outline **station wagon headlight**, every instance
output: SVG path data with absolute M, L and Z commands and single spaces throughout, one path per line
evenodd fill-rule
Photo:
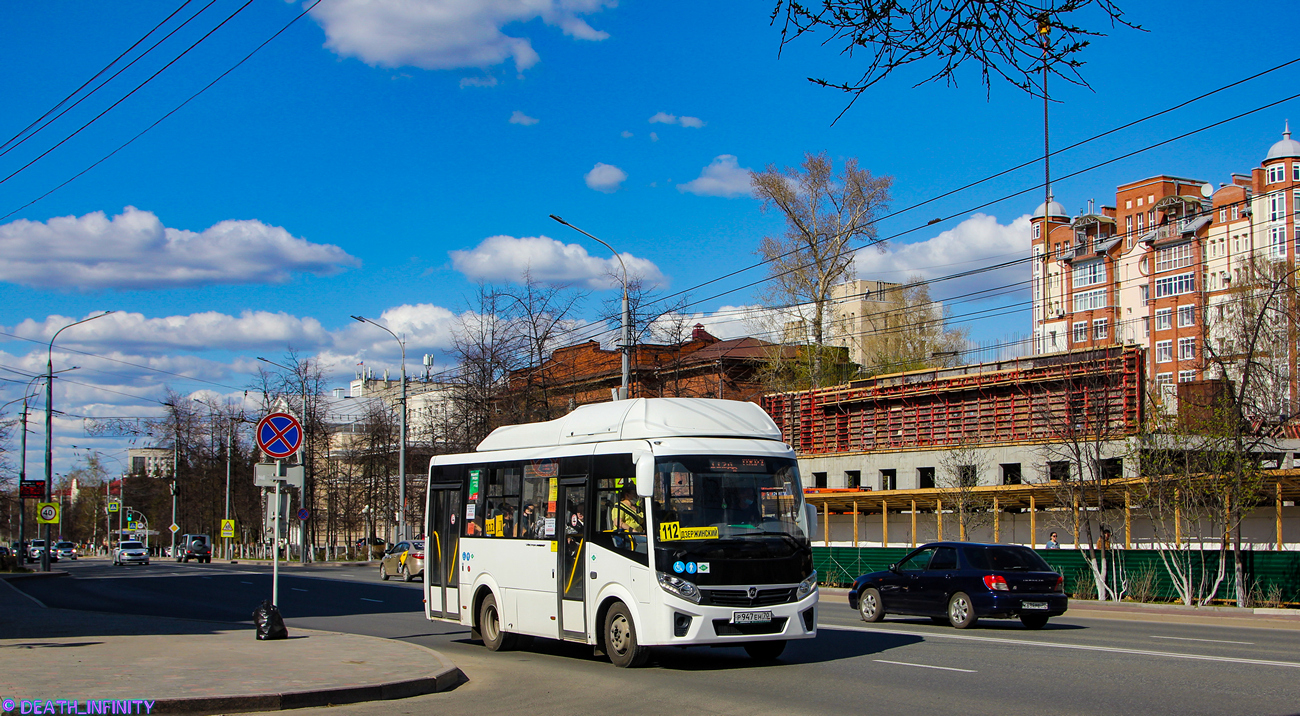
M 701 601 L 701 595 L 697 586 L 690 582 L 674 576 L 661 572 L 656 572 L 657 576 L 658 582 L 662 589 L 674 595 L 697 604 Z
M 801 600 L 813 592 L 816 588 L 818 583 L 816 570 L 813 570 L 811 574 L 798 585 L 796 599 Z

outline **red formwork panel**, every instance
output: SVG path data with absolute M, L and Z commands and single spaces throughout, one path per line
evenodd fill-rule
M 832 387 L 766 395 L 761 402 L 781 430 L 786 441 L 800 454 L 833 454 L 965 445 L 1035 442 L 1061 437 L 1068 430 L 1084 430 L 1086 434 L 1114 438 L 1137 433 L 1142 417 L 1143 401 L 1142 348 L 1116 346 L 884 376 Z

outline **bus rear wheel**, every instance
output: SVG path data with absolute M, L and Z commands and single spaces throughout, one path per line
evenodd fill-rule
M 514 635 L 503 631 L 500 617 L 495 597 L 489 593 L 484 599 L 480 607 L 479 630 L 485 647 L 492 651 L 509 650 L 513 648 L 515 641 Z
M 649 657 L 649 648 L 639 645 L 634 624 L 628 609 L 622 602 L 612 605 L 606 615 L 604 627 L 605 650 L 614 665 L 622 668 L 642 666 Z
M 774 661 L 780 657 L 786 647 L 786 643 L 783 639 L 779 641 L 769 641 L 748 643 L 744 645 L 744 649 L 750 657 L 758 661 Z

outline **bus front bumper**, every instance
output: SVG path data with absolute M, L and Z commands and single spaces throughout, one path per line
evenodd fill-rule
M 742 644 L 748 642 L 812 638 L 816 637 L 818 590 L 814 590 L 811 594 L 797 602 L 750 608 L 702 605 L 670 595 L 665 595 L 663 616 L 669 623 L 655 630 L 668 636 L 660 644 L 677 646 Z

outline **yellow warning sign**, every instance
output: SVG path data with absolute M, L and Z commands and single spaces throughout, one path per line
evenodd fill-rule
M 221 520 L 221 538 L 231 538 L 235 537 L 235 520 Z

